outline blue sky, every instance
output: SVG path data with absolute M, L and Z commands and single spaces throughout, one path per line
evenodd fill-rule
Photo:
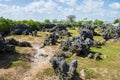
M 44 21 L 44 19 L 48 19 L 53 20 L 53 19 L 62 20 L 66 20 L 66 16 L 70 15 L 74 15 L 76 16 L 76 20 L 83 20 L 81 19 L 86 18 L 92 20 L 98 19 L 106 21 L 112 21 L 116 18 L 120 18 L 120 0 L 0 0 L 0 16 L 2 16 L 6 18 L 9 18 L 15 20 L 23 20 L 27 19 L 27 20 L 31 19 L 39 21 Z

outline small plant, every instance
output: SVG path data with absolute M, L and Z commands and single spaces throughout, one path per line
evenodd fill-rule
M 92 70 L 87 70 L 86 79 L 96 78 L 100 75 Z
M 16 61 L 15 61 L 11 63 L 11 67 L 23 67 L 25 69 L 29 68 L 30 66 L 31 65 L 27 64 L 27 62 L 20 60 Z
M 44 75 L 49 76 L 53 76 L 54 74 L 54 70 L 51 68 L 46 68 L 48 69 L 44 69 L 43 74 Z

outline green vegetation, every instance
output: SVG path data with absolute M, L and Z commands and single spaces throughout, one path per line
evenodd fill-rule
M 99 77 L 100 74 L 92 70 L 88 69 L 86 69 L 86 71 L 87 73 L 85 78 L 88 79 L 94 78 L 92 79 Z
M 115 19 L 114 22 L 114 24 L 119 23 L 120 23 L 120 19 Z
M 102 36 L 94 36 L 93 38 L 95 39 L 93 40 L 100 41 L 104 40 Z
M 93 53 L 101 53 L 101 58 L 103 58 L 99 61 L 95 61 L 91 59 L 88 59 L 81 57 L 73 55 L 72 57 L 68 58 L 66 58 L 67 63 L 69 63 L 72 61 L 70 60 L 77 59 L 78 61 L 78 66 L 77 71 L 79 74 L 81 70 L 84 69 L 87 71 L 86 77 L 85 77 L 86 79 L 105 80 L 119 80 L 120 78 L 120 58 L 118 57 L 117 56 L 118 53 L 120 53 L 120 43 L 116 43 L 110 42 L 111 43 L 107 43 L 99 48 L 93 47 L 91 47 L 90 51 Z M 44 23 L 43 23 L 36 21 L 31 20 L 15 21 L 8 19 L 6 19 L 2 17 L 0 17 L 0 32 L 8 32 L 11 26 L 14 26 L 18 24 L 23 24 L 27 25 L 31 28 L 34 29 L 38 29 L 40 28 L 42 24 L 47 24 L 51 23 L 58 24 L 77 24 L 81 25 L 82 24 L 91 25 L 102 26 L 106 26 L 106 25 L 103 21 L 99 20 L 92 21 L 90 20 L 85 19 L 81 21 L 76 22 L 75 20 L 75 16 L 73 15 L 69 15 L 71 16 L 68 16 L 69 21 L 59 21 L 55 20 L 52 22 L 48 19 L 45 20 Z M 47 32 L 38 32 L 38 37 L 28 36 L 23 35 L 19 35 L 9 36 L 5 38 L 15 38 L 16 40 L 25 41 L 29 42 L 33 44 L 34 43 L 41 44 L 41 43 L 45 38 L 46 34 L 50 34 Z M 19 60 L 18 58 L 18 60 L 11 62 L 11 63 L 10 67 L 14 68 L 15 67 L 21 67 L 25 69 L 29 69 L 30 68 L 30 64 L 27 62 L 23 60 Z M 50 77 L 55 75 L 55 74 L 52 68 L 47 68 L 42 71 L 44 72 L 39 72 L 37 75 L 38 79 L 43 79 L 44 76 L 50 76 Z M 25 47 L 21 47 L 17 46 L 15 47 L 17 54 L 18 52 L 20 56 L 23 55 L 25 55 L 27 53 L 29 54 L 34 53 L 32 48 Z M 79 36 L 78 28 L 72 29 L 68 28 L 68 30 L 72 35 L 72 37 L 77 36 Z M 102 36 L 94 36 L 94 40 L 99 41 L 100 41 L 104 40 Z M 98 34 L 102 34 L 101 33 L 99 30 L 95 29 L 95 33 L 96 31 Z M 70 56 L 70 52 L 66 52 L 65 55 Z M 119 21 L 117 18 L 114 22 L 114 23 L 118 23 Z M 0 80 L 5 80 L 4 77 L 0 77 Z M 64 35 L 63 39 L 69 38 L 65 36 Z M 114 31 L 109 31 L 112 33 L 114 33 Z M 54 47 L 58 46 L 59 45 L 55 45 Z M 108 57 L 105 57 L 106 56 Z
M 9 20 L 5 19 L 2 17 L 0 17 L 0 32 L 8 32 L 9 31 L 10 25 Z
M 41 26 L 43 24 L 37 21 L 29 20 L 24 20 L 22 21 L 17 21 L 16 24 L 23 24 L 27 25 L 32 29 L 39 29 Z
M 72 35 L 72 37 L 75 36 L 79 36 L 78 28 L 73 29 L 69 29 L 68 27 L 68 33 L 69 31 Z
M 31 68 L 30 67 L 30 65 L 26 63 L 28 62 L 21 60 L 17 60 L 19 61 L 15 61 L 11 63 L 11 67 L 21 67 L 25 69 Z
M 109 59 L 112 58 L 116 58 L 114 59 L 118 58 L 116 56 L 118 52 L 119 54 L 120 50 L 120 45 L 119 47 L 120 43 L 107 43 L 103 46 L 100 47 L 102 48 L 93 48 L 95 47 L 91 48 L 91 51 L 103 53 L 101 54 L 107 54 L 109 57 L 110 55 Z
M 93 47 L 91 47 L 90 51 L 94 53 L 99 52 L 97 53 L 101 53 L 101 58 L 103 59 L 99 61 L 95 61 L 91 59 L 81 58 L 83 57 L 75 56 L 75 55 L 69 58 L 66 58 L 67 63 L 70 63 L 73 59 L 77 59 L 78 61 L 79 67 L 78 65 L 77 71 L 79 74 L 81 70 L 84 69 L 85 69 L 87 73 L 85 78 L 88 79 L 103 80 L 119 80 L 120 78 L 120 63 L 119 65 L 120 61 L 118 56 L 117 58 L 117 54 L 120 53 L 120 45 L 119 47 L 120 43 L 119 42 L 117 43 L 110 42 L 108 43 L 107 43 L 99 48 Z M 102 41 L 104 40 L 102 36 L 94 36 L 94 40 L 98 41 Z M 75 35 L 79 33 L 75 30 L 77 29 L 73 30 L 68 29 L 68 31 L 72 32 L 72 35 L 76 36 Z M 96 33 L 100 33 L 99 30 L 94 30 L 98 32 Z M 66 51 L 66 55 L 67 53 L 69 54 L 71 53 L 67 52 Z
M 45 70 L 44 68 L 43 75 L 47 76 L 47 75 L 51 76 L 55 75 L 54 72 L 55 71 L 51 68 L 46 68 Z
M 47 68 L 45 69 L 41 72 L 41 71 L 36 74 L 36 79 L 41 80 L 49 80 L 50 79 L 51 80 L 56 80 L 56 79 L 51 77 L 55 76 L 54 70 L 51 68 Z M 48 79 L 47 79 L 47 78 L 48 78 Z
M 97 26 L 103 26 L 104 24 L 104 22 L 100 20 L 96 19 L 93 24 Z
M 27 25 L 34 30 L 35 29 L 39 29 L 42 25 L 43 24 L 68 24 L 75 25 L 79 25 L 83 24 L 88 25 L 103 26 L 104 26 L 108 25 L 103 22 L 105 21 L 99 20 L 98 19 L 94 21 L 90 20 L 86 20 L 88 19 L 86 18 L 80 21 L 75 21 L 76 16 L 74 15 L 68 15 L 67 18 L 67 20 L 56 21 L 58 20 L 56 19 L 55 18 L 52 22 L 48 19 L 45 19 L 44 22 L 34 21 L 30 19 L 30 20 L 15 21 L 10 19 L 6 19 L 2 17 L 0 17 L 0 32 L 4 32 L 5 33 L 9 31 L 11 26 L 14 26 L 18 24 L 23 24 Z M 120 23 L 120 20 L 119 19 L 115 19 L 114 23 Z
M 110 80 L 119 80 L 120 78 L 120 64 L 119 57 L 117 57 L 117 54 L 120 53 L 120 43 L 107 43 L 103 46 L 100 47 L 102 48 L 97 48 L 93 47 L 91 48 L 91 52 L 97 52 L 101 53 L 101 56 L 102 60 L 98 61 L 96 61 L 84 58 L 77 56 L 73 56 L 69 58 L 66 58 L 66 62 L 67 60 L 68 64 L 71 60 L 76 59 L 78 60 L 78 63 L 79 65 L 77 69 L 78 73 L 83 69 L 85 69 L 87 71 L 86 78 L 87 79 L 103 80 L 109 79 Z M 98 36 L 96 36 L 98 37 L 94 39 L 96 40 L 96 39 L 100 41 L 102 38 Z M 109 57 L 105 58 L 106 54 Z
M 30 28 L 35 29 L 39 29 L 41 26 L 43 24 L 37 21 L 29 20 L 15 21 L 14 21 L 10 19 L 6 19 L 2 17 L 0 17 L 0 32 L 4 32 L 5 33 L 9 31 L 11 29 L 9 28 L 18 24 L 24 24 L 29 26 Z
M 100 30 L 98 29 L 93 30 L 98 34 L 102 35 L 100 34 L 102 34 Z
M 49 19 L 45 19 L 44 22 L 46 24 L 50 24 L 51 23 Z

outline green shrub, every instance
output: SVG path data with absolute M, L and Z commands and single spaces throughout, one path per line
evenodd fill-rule
M 86 79 L 96 78 L 100 75 L 92 70 L 87 70 Z
M 46 68 L 48 69 L 44 69 L 43 74 L 47 76 L 51 76 L 54 75 L 54 70 L 51 68 Z
M 27 62 L 20 60 L 16 61 L 15 61 L 11 63 L 11 67 L 23 67 L 25 69 L 29 68 L 30 66 L 31 65 L 27 64 Z
M 2 17 L 0 17 L 0 32 L 8 32 L 10 28 L 10 26 L 6 19 L 5 19 Z

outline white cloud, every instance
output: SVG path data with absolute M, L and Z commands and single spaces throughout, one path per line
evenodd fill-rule
M 109 7 L 113 8 L 114 9 L 120 9 L 120 3 L 118 2 L 114 2 L 110 4 L 109 3 Z
M 57 7 L 57 4 L 51 0 L 50 0 L 47 2 L 43 1 L 45 0 L 39 0 L 41 1 L 37 1 L 30 3 L 30 4 L 25 6 L 24 9 L 26 11 L 32 12 L 35 13 L 33 12 L 46 13 L 51 13 L 55 11 Z
M 7 7 L 7 5 L 3 4 L 0 3 L 0 9 Z
M 27 19 L 42 20 L 42 22 L 45 18 L 54 19 L 59 19 L 57 20 L 65 19 L 67 15 L 72 15 L 70 14 L 76 15 L 77 19 L 78 20 L 82 19 L 86 17 L 89 19 L 101 19 L 105 20 L 109 19 L 108 20 L 112 19 L 116 17 L 116 18 L 120 17 L 120 11 L 117 9 L 113 10 L 110 8 L 106 9 L 104 8 L 105 4 L 104 6 L 105 1 L 103 0 L 84 0 L 80 2 L 82 3 L 78 4 L 77 1 L 79 2 L 79 0 L 61 0 L 57 1 L 53 0 L 46 0 L 48 1 L 42 0 L 36 0 L 32 2 L 28 4 L 27 4 L 24 6 L 20 6 L 12 5 L 10 6 L 6 4 L 0 3 L 0 16 L 7 17 L 5 18 L 10 18 L 18 20 L 23 19 Z M 61 2 L 62 4 L 62 5 L 60 4 Z M 67 7 L 64 6 L 68 5 L 67 6 Z
M 77 1 L 79 0 L 60 0 L 60 2 L 68 5 L 71 6 L 77 5 Z
M 80 12 L 76 14 L 81 16 L 78 17 L 82 18 L 95 19 L 100 19 L 104 18 L 106 14 L 106 10 L 103 8 L 104 4 L 104 1 L 102 0 L 83 0 L 83 2 L 81 4 L 77 6 L 75 11 Z
M 15 20 L 28 19 L 29 18 L 30 20 L 31 16 L 31 13 L 25 12 L 24 7 L 22 7 L 14 5 L 10 6 L 5 4 L 1 4 L 0 2 L 0 16 L 2 16 L 6 18 L 10 18 Z
M 101 10 L 102 5 L 103 7 L 104 1 L 102 0 L 84 0 L 81 5 L 77 7 L 77 10 L 87 13 L 90 12 L 95 12 L 99 10 L 100 8 Z

